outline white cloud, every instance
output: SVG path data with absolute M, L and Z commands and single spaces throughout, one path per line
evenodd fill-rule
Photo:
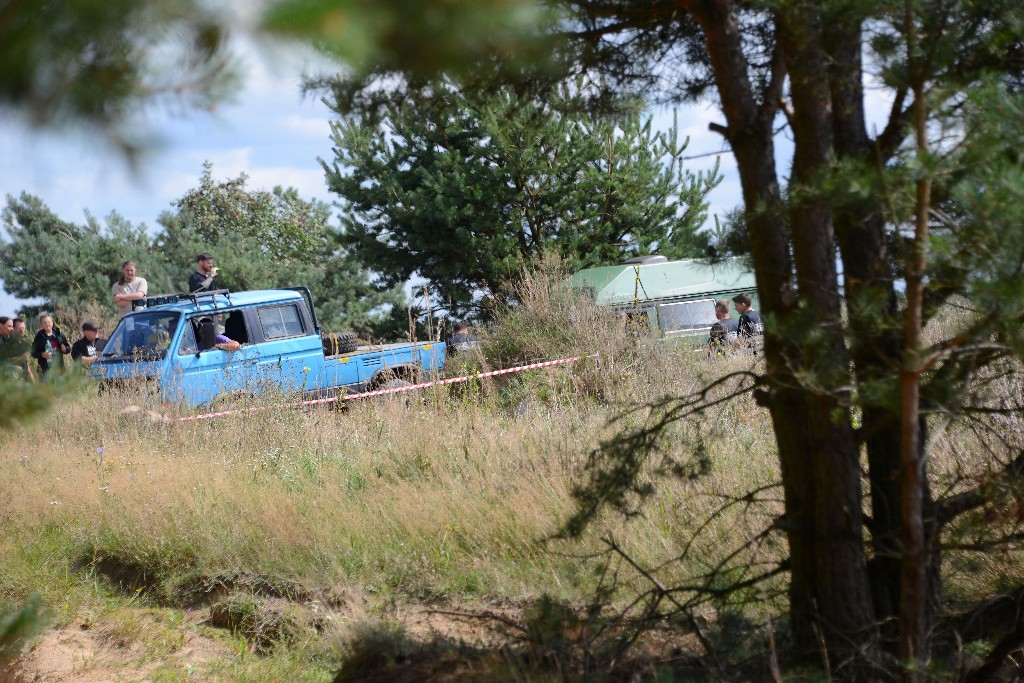
M 293 115 L 281 117 L 278 121 L 282 130 L 290 132 L 299 137 L 307 138 L 325 143 L 325 148 L 331 132 L 330 127 L 330 120 L 327 116 L 319 117 Z
M 203 151 L 191 152 L 189 156 L 199 167 L 205 161 L 209 161 L 212 165 L 214 178 L 234 177 L 244 172 L 248 174 L 252 172 L 253 167 L 252 160 L 253 147 L 240 147 L 242 148 L 224 149 L 213 151 Z
M 249 186 L 254 189 L 260 189 L 269 190 L 278 185 L 286 188 L 293 187 L 299 192 L 299 196 L 304 199 L 309 199 L 313 198 L 330 203 L 332 199 L 327 190 L 323 171 L 319 168 L 313 169 L 279 168 L 262 168 L 254 171 L 250 174 Z

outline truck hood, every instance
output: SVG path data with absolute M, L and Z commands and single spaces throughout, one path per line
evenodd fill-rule
M 116 380 L 136 378 L 146 378 L 158 375 L 162 364 L 163 360 L 143 361 L 126 358 L 98 358 L 89 368 L 89 376 L 96 379 L 107 380 Z

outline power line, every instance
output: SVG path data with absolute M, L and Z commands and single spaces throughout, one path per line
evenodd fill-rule
M 710 152 L 680 157 L 680 160 L 691 160 L 709 157 L 722 155 L 728 151 L 724 146 L 721 150 L 714 152 Z

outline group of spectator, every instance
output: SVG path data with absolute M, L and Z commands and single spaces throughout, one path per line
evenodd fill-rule
M 31 343 L 27 342 L 25 320 L 19 317 L 0 316 L 0 361 L 31 382 L 43 377 L 52 370 L 65 368 L 65 355 L 70 355 L 72 362 L 79 362 L 85 367 L 90 366 L 102 351 L 104 340 L 100 339 L 100 324 L 89 319 L 81 324 L 81 338 L 72 345 L 48 313 L 38 316 L 38 330 Z M 135 302 L 148 296 L 148 284 L 146 279 L 138 275 L 136 263 L 126 260 L 122 265 L 120 276 L 112 286 L 112 300 L 120 319 L 132 312 Z M 205 252 L 197 255 L 197 269 L 189 278 L 188 291 L 192 293 L 217 290 L 217 269 L 213 263 L 213 256 Z
M 65 363 L 64 355 L 70 354 L 72 361 L 80 361 L 86 368 L 96 358 L 99 326 L 90 320 L 82 324 L 82 338 L 72 345 L 64 334 L 55 324 L 51 315 L 43 313 L 38 319 L 38 330 L 30 345 L 27 341 L 25 320 L 19 317 L 0 316 L 0 353 L 5 361 L 27 380 L 32 381 L 54 369 L 62 369 Z
M 6 316 L 0 316 L 0 358 L 9 363 L 20 373 L 28 379 L 34 381 L 35 378 L 26 348 L 26 325 L 25 320 L 19 317 L 13 318 Z
M 763 334 L 763 326 L 759 312 L 753 308 L 751 296 L 742 293 L 733 297 L 732 301 L 735 309 L 739 316 L 738 320 L 731 318 L 730 313 L 729 300 L 723 300 L 716 301 L 715 314 L 717 321 L 711 326 L 708 344 L 711 352 L 717 355 L 732 349 L 751 347 L 756 350 L 755 341 Z
M 121 318 L 132 312 L 135 301 L 146 297 L 148 293 L 148 284 L 145 278 L 137 275 L 135 262 L 125 261 L 122 265 L 120 278 L 112 285 L 112 300 Z M 218 270 L 213 263 L 213 255 L 203 252 L 197 256 L 197 269 L 190 277 L 188 283 L 188 292 L 192 293 L 217 290 L 216 278 Z

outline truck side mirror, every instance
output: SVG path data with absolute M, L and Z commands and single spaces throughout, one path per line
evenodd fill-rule
M 209 320 L 204 320 L 200 322 L 199 327 L 200 335 L 204 348 L 208 350 L 216 348 L 216 329 L 214 323 Z

